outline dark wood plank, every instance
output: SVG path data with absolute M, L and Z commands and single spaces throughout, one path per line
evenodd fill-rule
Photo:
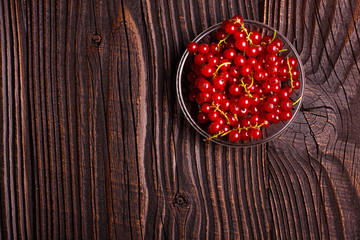
M 285 219 L 272 219 L 281 223 L 275 226 L 276 235 L 288 239 L 299 238 L 330 239 L 359 239 L 359 206 L 360 202 L 358 185 L 359 181 L 358 170 L 360 156 L 359 151 L 356 119 L 359 111 L 359 106 L 353 103 L 358 98 L 359 78 L 358 60 L 360 52 L 357 46 L 359 42 L 358 27 L 359 29 L 358 6 L 357 1 L 342 1 L 338 2 L 328 1 L 267 1 L 268 6 L 272 6 L 266 13 L 265 22 L 279 28 L 297 47 L 305 67 L 307 84 L 304 105 L 296 123 L 283 135 L 276 141 L 269 144 L 268 153 L 271 172 L 270 179 L 273 183 L 271 189 L 274 205 L 271 212 L 278 212 L 277 204 L 283 206 L 280 211 Z M 291 225 L 289 219 L 293 219 L 296 223 Z M 292 147 L 285 143 L 293 142 Z
M 215 239 L 360 239 L 359 146 L 360 141 L 359 72 L 359 5 L 358 1 L 304 0 L 299 1 L 257 0 L 188 1 L 157 0 L 39 1 L 7 0 L 0 3 L 0 140 L 0 239 Z M 301 112 L 296 121 L 282 136 L 268 144 L 252 148 L 241 149 L 227 148 L 203 141 L 186 120 L 177 103 L 175 87 L 175 77 L 178 63 L 187 43 L 208 27 L 235 14 L 241 14 L 246 18 L 262 21 L 278 29 L 292 41 L 300 53 L 307 74 L 306 94 Z

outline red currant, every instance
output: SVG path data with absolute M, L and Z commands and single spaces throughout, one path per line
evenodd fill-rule
M 216 69 L 215 68 L 215 67 L 208 64 L 206 65 L 204 65 L 201 69 L 201 74 L 206 77 L 209 77 L 213 75 Z
M 240 51 L 245 51 L 249 46 L 249 45 L 246 39 L 241 39 L 243 38 L 236 40 L 235 45 Z
M 240 135 L 239 131 L 235 130 L 234 130 L 230 132 L 229 137 L 230 141 L 234 142 L 238 142 L 240 139 Z
M 230 86 L 229 89 L 229 93 L 233 96 L 238 96 L 241 92 L 241 87 L 237 85 L 234 84 Z
M 296 58 L 291 56 L 291 57 L 288 58 L 289 63 L 290 67 L 295 68 L 297 66 L 298 62 Z
M 243 65 L 240 69 L 240 74 L 243 76 L 249 76 L 251 72 L 251 70 L 252 70 L 250 65 Z
M 255 139 L 259 139 L 261 136 L 261 131 L 259 129 L 255 128 L 254 127 L 251 131 L 251 137 Z
M 194 42 L 190 42 L 187 46 L 187 50 L 191 53 L 196 53 L 198 49 L 198 44 Z
M 208 117 L 205 113 L 201 112 L 200 112 L 197 117 L 198 122 L 204 124 L 208 121 Z
M 241 55 L 236 55 L 233 59 L 233 63 L 237 66 L 239 67 L 245 65 L 245 64 L 247 61 L 245 57 Z
M 209 120 L 214 121 L 218 120 L 220 116 L 220 113 L 214 110 L 210 110 L 208 114 L 208 116 Z
M 233 59 L 236 55 L 237 54 L 235 50 L 231 48 L 230 49 L 226 49 L 223 54 L 224 57 L 229 60 Z
M 208 53 L 210 50 L 209 46 L 207 44 L 203 43 L 198 46 L 198 51 L 200 54 L 204 54 L 204 55 Z
M 284 111 L 290 111 L 293 107 L 293 102 L 289 99 L 283 99 L 280 103 L 280 108 Z
M 211 105 L 208 103 L 203 103 L 205 104 L 201 105 L 201 111 L 205 113 L 209 113 L 209 112 L 211 109 Z
M 195 56 L 194 61 L 197 65 L 201 65 L 202 66 L 206 61 L 206 59 L 204 55 L 203 54 L 199 54 Z

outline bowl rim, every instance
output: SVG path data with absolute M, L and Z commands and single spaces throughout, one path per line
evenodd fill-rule
M 294 112 L 292 117 L 289 121 L 285 122 L 284 126 L 277 132 L 271 136 L 263 139 L 255 140 L 252 139 L 248 141 L 244 142 L 240 141 L 235 143 L 230 141 L 226 142 L 225 141 L 221 141 L 216 137 L 209 140 L 221 145 L 231 147 L 240 147 L 242 148 L 255 146 L 266 143 L 280 136 L 288 127 L 294 120 L 298 113 L 302 105 L 305 87 L 305 75 L 304 68 L 299 55 L 296 49 L 290 41 L 281 33 L 272 27 L 265 24 L 257 21 L 244 19 L 244 24 L 255 25 L 265 28 L 274 32 L 282 38 L 290 48 L 293 53 L 298 61 L 298 66 L 300 70 L 301 74 L 302 83 L 300 89 L 300 99 Z M 190 123 L 203 137 L 207 138 L 211 136 L 199 126 L 192 117 L 188 110 L 187 110 L 182 92 L 181 81 L 183 70 L 186 60 L 190 53 L 186 49 L 182 56 L 178 66 L 176 77 L 176 86 L 177 98 L 181 108 L 186 118 Z M 222 21 L 208 28 L 195 37 L 192 42 L 198 42 L 209 33 L 218 28 L 221 27 Z

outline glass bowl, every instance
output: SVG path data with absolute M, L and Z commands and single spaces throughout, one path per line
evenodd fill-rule
M 266 128 L 261 128 L 262 132 L 262 137 L 259 139 L 251 139 L 247 141 L 231 142 L 227 136 L 212 138 L 210 141 L 226 146 L 237 147 L 249 147 L 268 142 L 277 137 L 286 130 L 293 121 L 298 113 L 302 103 L 305 85 L 303 65 L 302 64 L 299 56 L 295 48 L 287 38 L 276 30 L 276 38 L 280 39 L 284 44 L 283 49 L 287 49 L 287 51 L 278 54 L 285 57 L 292 56 L 296 58 L 298 62 L 298 67 L 300 74 L 299 79 L 301 84 L 300 89 L 294 90 L 294 91 L 290 98 L 293 102 L 301 98 L 292 110 L 293 115 L 291 119 L 285 122 L 281 121 L 278 124 L 272 123 Z M 198 107 L 196 102 L 191 102 L 189 96 L 189 82 L 187 79 L 187 75 L 190 71 L 190 67 L 193 61 L 193 55 L 186 50 L 183 55 L 179 64 L 176 79 L 176 87 L 178 100 L 181 108 L 185 116 L 192 126 L 206 139 L 212 136 L 206 131 L 206 127 L 198 123 L 197 122 Z M 244 25 L 251 31 L 259 31 L 263 36 L 268 35 L 273 36 L 275 29 L 269 26 L 259 22 L 250 20 L 244 20 Z M 193 41 L 199 44 L 202 43 L 209 43 L 215 39 L 214 35 L 221 27 L 221 22 L 207 29 L 197 36 Z

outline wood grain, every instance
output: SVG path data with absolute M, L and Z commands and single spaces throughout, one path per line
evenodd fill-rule
M 219 1 L 127 0 L 60 1 L 52 0 L 29 1 L 25 0 L 5 0 L 0 3 L 0 137 L 0 239 L 360 239 L 360 124 L 360 92 L 359 73 L 360 40 L 359 1 L 308 0 L 293 1 L 287 0 L 223 0 Z M 228 148 L 204 142 L 186 120 L 177 102 L 175 84 L 177 66 L 187 43 L 206 28 L 236 14 L 241 14 L 245 18 L 261 21 L 276 28 L 293 42 L 299 52 L 306 71 L 306 91 L 301 112 L 289 129 L 277 139 L 265 145 L 242 149 Z

